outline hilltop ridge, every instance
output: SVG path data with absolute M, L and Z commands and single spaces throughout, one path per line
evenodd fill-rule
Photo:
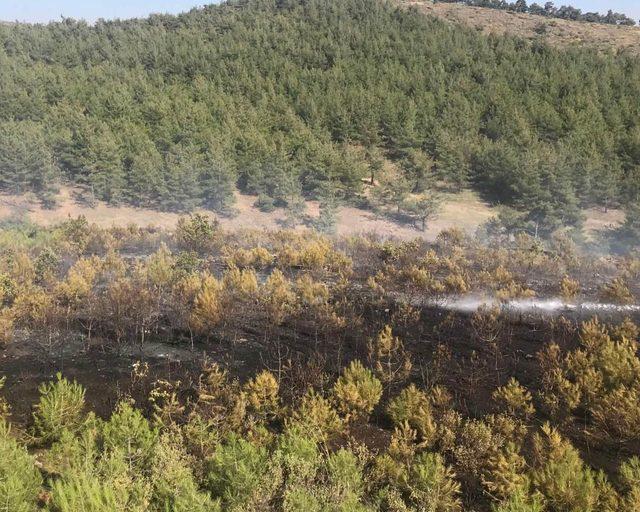
M 515 36 L 530 40 L 545 42 L 558 47 L 592 47 L 602 51 L 623 51 L 640 56 L 640 26 L 617 25 L 552 18 L 534 14 L 482 7 L 471 6 L 458 3 L 424 1 L 420 0 L 396 0 L 400 5 L 408 8 L 413 7 L 424 13 L 445 21 L 465 25 L 476 29 L 484 34 Z

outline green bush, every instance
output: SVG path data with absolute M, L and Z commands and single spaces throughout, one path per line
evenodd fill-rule
M 267 483 L 269 471 L 269 455 L 266 448 L 254 444 L 233 434 L 232 433 L 224 444 L 220 445 L 207 465 L 206 486 L 213 496 L 221 499 L 225 510 L 248 510 L 257 502 L 268 501 L 270 494 Z
M 0 512 L 29 512 L 36 511 L 38 498 L 42 482 L 42 478 L 36 467 L 33 459 L 24 447 L 20 446 L 16 440 L 11 437 L 9 425 L 0 419 Z
M 34 417 L 36 435 L 43 441 L 47 442 L 58 440 L 66 428 L 73 431 L 81 427 L 85 417 L 84 413 L 85 405 L 85 389 L 76 382 L 70 382 L 59 373 L 56 377 L 56 381 L 43 384 L 39 387 L 40 399 L 35 408 Z
M 541 497 L 537 495 L 530 497 L 522 493 L 516 493 L 508 499 L 500 504 L 494 505 L 493 512 L 544 512 L 545 508 Z
M 299 407 L 292 412 L 289 423 L 295 425 L 298 429 L 302 430 L 309 436 L 325 442 L 339 433 L 342 427 L 342 423 L 337 413 L 328 400 L 311 389 L 309 389 L 302 399 Z
M 157 441 L 158 433 L 142 415 L 139 410 L 133 408 L 129 403 L 121 402 L 109 420 L 103 427 L 103 441 L 105 452 L 120 452 L 130 468 L 140 471 L 148 469 Z
M 152 463 L 153 501 L 155 508 L 160 511 L 183 512 L 214 512 L 219 511 L 219 506 L 211 500 L 209 496 L 199 490 L 192 471 L 195 462 L 187 455 L 177 439 L 169 434 L 165 434 L 160 439 L 154 450 Z
M 453 471 L 446 466 L 441 455 L 432 453 L 422 453 L 417 457 L 412 466 L 409 484 L 409 489 L 412 500 L 421 510 L 427 510 L 435 512 L 456 512 L 461 510 L 460 491 L 460 484 L 455 481 Z
M 598 491 L 594 473 L 584 465 L 576 449 L 555 430 L 548 425 L 544 425 L 540 433 L 536 434 L 534 441 L 534 451 L 536 455 L 536 467 L 533 472 L 533 485 L 544 497 L 549 508 L 554 511 L 573 512 L 599 512 L 597 507 L 598 499 Z
M 52 486 L 51 499 L 51 509 L 56 512 L 129 512 L 118 495 L 118 491 L 107 482 L 103 481 L 100 477 L 85 473 L 70 475 L 67 479 L 55 481 Z

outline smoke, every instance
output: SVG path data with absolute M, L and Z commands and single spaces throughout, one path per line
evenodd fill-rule
M 475 295 L 467 295 L 465 296 L 452 296 L 432 301 L 432 305 L 451 311 L 463 313 L 472 313 L 484 307 L 498 307 L 505 312 L 517 314 L 534 314 L 555 316 L 570 313 L 586 316 L 596 314 L 611 314 L 640 313 L 640 305 L 623 305 L 595 302 L 578 302 L 572 303 L 556 297 L 539 299 L 537 298 L 502 301 L 492 297 Z

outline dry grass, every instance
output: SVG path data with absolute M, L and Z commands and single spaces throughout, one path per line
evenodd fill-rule
M 483 224 L 497 214 L 497 210 L 486 203 L 474 192 L 468 190 L 455 194 L 444 194 L 440 210 L 436 217 L 428 221 L 427 229 L 423 232 L 407 224 L 401 224 L 379 216 L 375 212 L 348 206 L 338 209 L 336 228 L 337 234 L 346 236 L 373 233 L 384 238 L 412 239 L 417 237 L 432 240 L 444 229 L 457 227 L 472 235 Z M 142 226 L 155 226 L 170 229 L 175 226 L 180 214 L 126 206 L 111 206 L 100 201 L 92 208 L 75 200 L 72 188 L 63 187 L 58 195 L 56 208 L 50 210 L 44 209 L 33 197 L 0 194 L 0 221 L 14 216 L 22 216 L 39 225 L 50 226 L 83 214 L 88 221 L 102 227 L 125 226 L 132 223 Z M 222 226 L 230 230 L 254 229 L 261 230 L 280 230 L 286 214 L 281 208 L 269 213 L 263 212 L 253 206 L 257 197 L 236 193 L 236 215 L 232 217 L 218 217 Z M 625 219 L 621 210 L 609 209 L 606 213 L 601 209 L 590 209 L 585 211 L 586 221 L 584 227 L 586 236 L 593 237 L 598 233 L 620 225 Z M 306 205 L 306 215 L 314 219 L 319 213 L 318 201 L 308 201 Z M 307 229 L 299 225 L 298 229 Z
M 454 23 L 460 23 L 473 27 L 486 34 L 512 35 L 531 40 L 542 40 L 556 46 L 590 46 L 602 51 L 619 50 L 627 51 L 635 55 L 640 55 L 640 27 L 626 26 L 619 26 L 563 20 L 488 8 L 474 7 L 452 3 L 434 3 L 427 1 L 396 0 L 403 6 L 416 6 L 423 12 Z
M 460 194 L 446 196 L 439 215 L 429 222 L 427 230 L 423 232 L 405 224 L 400 224 L 378 216 L 373 212 L 353 207 L 343 207 L 338 210 L 336 227 L 338 235 L 351 235 L 367 233 L 374 233 L 385 238 L 393 237 L 403 239 L 412 239 L 418 237 L 434 239 L 441 230 L 456 226 L 472 234 L 482 224 L 495 214 L 495 210 L 485 203 L 474 192 L 466 191 Z M 0 195 L 0 221 L 13 216 L 24 216 L 34 223 L 44 226 L 49 226 L 83 214 L 88 221 L 103 227 L 122 226 L 133 223 L 143 226 L 156 226 L 170 229 L 174 227 L 180 215 L 176 213 L 160 212 L 155 210 L 125 206 L 112 206 L 99 202 L 92 208 L 75 200 L 73 188 L 63 187 L 58 195 L 56 208 L 49 210 L 43 209 L 39 203 L 29 196 Z M 225 229 L 236 230 L 241 229 L 278 230 L 286 216 L 282 208 L 268 214 L 252 206 L 257 197 L 236 193 L 236 205 L 237 215 L 228 218 L 219 217 L 221 224 Z M 319 214 L 319 204 L 315 201 L 308 201 L 306 214 L 312 218 Z

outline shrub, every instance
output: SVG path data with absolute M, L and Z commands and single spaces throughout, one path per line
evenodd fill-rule
M 629 388 L 622 386 L 599 398 L 591 408 L 591 410 L 596 428 L 608 435 L 610 439 L 616 442 L 621 443 L 640 439 L 640 394 L 636 388 Z
M 621 278 L 616 278 L 601 287 L 600 293 L 602 300 L 612 302 L 616 304 L 632 304 L 635 300 L 633 295 L 629 289 L 625 280 Z
M 202 253 L 206 252 L 212 249 L 218 230 L 219 222 L 215 219 L 211 220 L 205 215 L 196 213 L 179 219 L 175 231 L 175 238 L 179 248 L 186 251 L 192 251 Z
M 540 433 L 536 433 L 534 440 L 534 451 L 536 466 L 533 472 L 532 479 L 534 486 L 545 498 L 549 508 L 554 511 L 573 512 L 597 512 L 598 494 L 595 476 L 591 470 L 585 467 L 577 451 L 568 441 L 564 440 L 556 430 L 545 424 L 542 428 Z
M 78 473 L 64 479 L 55 481 L 52 486 L 51 497 L 52 510 L 59 512 L 76 512 L 80 511 L 95 512 L 129 512 L 129 509 L 117 490 L 98 476 L 85 473 Z
M 11 437 L 9 426 L 0 418 L 0 509 L 4 512 L 35 512 L 37 508 L 38 495 L 42 484 L 42 478 L 35 465 L 34 459 L 30 456 L 26 449 L 18 444 L 16 440 Z
M 544 512 L 545 510 L 544 503 L 541 496 L 536 494 L 537 495 L 530 496 L 523 492 L 519 492 L 512 495 L 505 501 L 494 506 L 492 510 L 494 512 Z
M 149 508 L 151 496 L 151 487 L 146 473 L 134 469 L 126 459 L 122 450 L 115 449 L 103 453 L 94 461 L 90 461 L 84 468 L 78 468 L 63 475 L 61 479 L 55 481 L 52 487 L 51 508 L 57 512 L 95 511 L 102 512 L 146 512 Z
M 310 437 L 315 438 L 324 443 L 340 432 L 342 425 L 341 419 L 329 401 L 321 395 L 317 393 L 312 389 L 309 389 L 302 399 L 299 407 L 292 412 L 291 417 L 291 423 L 304 432 Z
M 351 503 L 357 503 L 361 496 L 364 490 L 364 481 L 362 471 L 362 466 L 356 455 L 346 449 L 342 448 L 329 456 L 326 461 L 326 467 L 329 489 L 328 494 L 329 503 L 342 504 L 344 508 L 350 510 L 343 505 Z
M 194 306 L 191 315 L 190 322 L 197 333 L 208 335 L 212 329 L 218 325 L 222 320 L 223 310 L 221 299 L 221 295 L 222 287 L 218 280 L 212 276 L 208 275 L 204 277 L 200 290 L 195 297 Z
M 490 459 L 489 464 L 489 469 L 482 480 L 484 486 L 492 497 L 500 501 L 508 500 L 511 496 L 518 495 L 525 495 L 528 493 L 529 481 L 525 473 L 526 467 L 526 461 L 519 453 L 517 447 L 513 444 L 508 444 L 504 449 Z
M 558 423 L 562 423 L 567 420 L 575 409 L 579 406 L 582 395 L 579 386 L 566 378 L 560 368 L 553 368 L 543 374 L 541 389 L 539 393 L 539 398 L 543 408 L 548 415 Z
M 105 451 L 110 452 L 120 451 L 123 458 L 129 467 L 140 471 L 147 470 L 157 442 L 157 432 L 142 415 L 139 411 L 126 402 L 120 402 L 108 422 L 104 424 L 102 433 Z
M 632 457 L 632 458 L 622 463 L 619 472 L 620 476 L 620 480 L 624 494 L 623 499 L 624 505 L 626 506 L 625 510 L 634 511 L 640 510 L 640 458 L 636 457 Z
M 158 510 L 165 510 L 175 512 L 214 512 L 220 509 L 211 500 L 207 494 L 200 492 L 192 472 L 193 462 L 173 436 L 166 434 L 160 438 L 154 451 L 151 466 L 153 489 L 153 501 Z
M 621 340 L 625 339 L 631 341 L 636 341 L 640 335 L 640 327 L 634 323 L 631 319 L 627 317 L 618 325 L 613 329 L 613 335 L 616 340 Z
M 278 441 L 278 446 L 276 452 L 276 456 L 285 473 L 287 487 L 294 487 L 302 485 L 307 486 L 313 485 L 316 479 L 316 475 L 321 466 L 322 459 L 316 442 L 313 436 L 308 436 L 305 432 L 294 428 L 287 428 Z
M 7 419 L 10 414 L 10 407 L 8 403 L 4 398 L 5 397 L 0 396 L 0 422 Z M 2 391 L 6 382 L 6 377 L 2 377 L 0 380 L 0 392 Z
M 13 340 L 14 334 L 14 315 L 12 309 L 5 308 L 0 310 L 0 348 L 1 348 L 8 344 Z
M 423 453 L 417 457 L 411 468 L 411 474 L 409 482 L 409 490 L 412 501 L 422 510 L 427 510 L 435 512 L 455 512 L 461 510 L 460 491 L 460 484 L 455 481 L 455 476 L 452 470 L 445 465 L 441 455 L 432 453 Z
M 406 422 L 417 431 L 423 440 L 429 444 L 433 441 L 436 431 L 436 427 L 432 415 L 431 407 L 429 399 L 425 393 L 417 389 L 415 385 L 411 384 L 389 403 L 388 408 L 388 412 L 395 425 L 399 426 Z
M 263 371 L 245 384 L 245 391 L 248 401 L 253 413 L 260 419 L 265 419 L 273 416 L 278 413 L 279 399 L 278 393 L 279 389 L 278 382 L 273 374 L 267 371 Z
M 70 382 L 59 373 L 56 377 L 56 381 L 40 385 L 39 389 L 40 399 L 35 408 L 34 417 L 36 434 L 41 440 L 46 442 L 58 440 L 65 429 L 76 430 L 81 426 L 84 418 L 85 398 L 85 390 L 75 382 Z
M 568 276 L 564 276 L 560 283 L 560 295 L 565 301 L 569 301 L 575 298 L 580 291 L 580 284 L 578 281 L 570 279 Z
M 499 410 L 517 418 L 525 420 L 534 414 L 535 410 L 532 401 L 531 395 L 515 378 L 511 378 L 506 385 L 495 390 L 492 395 L 492 398 Z
M 503 440 L 496 436 L 488 424 L 481 420 L 467 420 L 458 430 L 453 449 L 453 456 L 454 466 L 458 475 L 467 485 L 480 488 L 480 476 L 490 468 L 490 461 L 497 453 Z
M 405 380 L 409 377 L 412 367 L 412 363 L 409 353 L 404 349 L 404 345 L 399 337 L 393 335 L 391 327 L 387 325 L 383 329 L 369 345 L 369 356 L 374 366 L 376 374 L 384 383 L 401 382 Z
M 337 405 L 338 409 L 346 418 L 349 421 L 359 420 L 366 421 L 373 410 L 380 400 L 382 393 L 382 384 L 373 374 L 370 370 L 365 368 L 359 361 L 353 361 L 343 372 L 334 385 L 333 392 Z
M 276 486 L 279 482 L 268 482 L 269 472 L 269 457 L 266 448 L 251 443 L 233 434 L 228 437 L 227 442 L 219 446 L 207 465 L 206 486 L 213 496 L 221 498 L 224 510 L 251 510 L 250 506 L 258 502 L 268 502 L 272 492 L 271 484 Z

